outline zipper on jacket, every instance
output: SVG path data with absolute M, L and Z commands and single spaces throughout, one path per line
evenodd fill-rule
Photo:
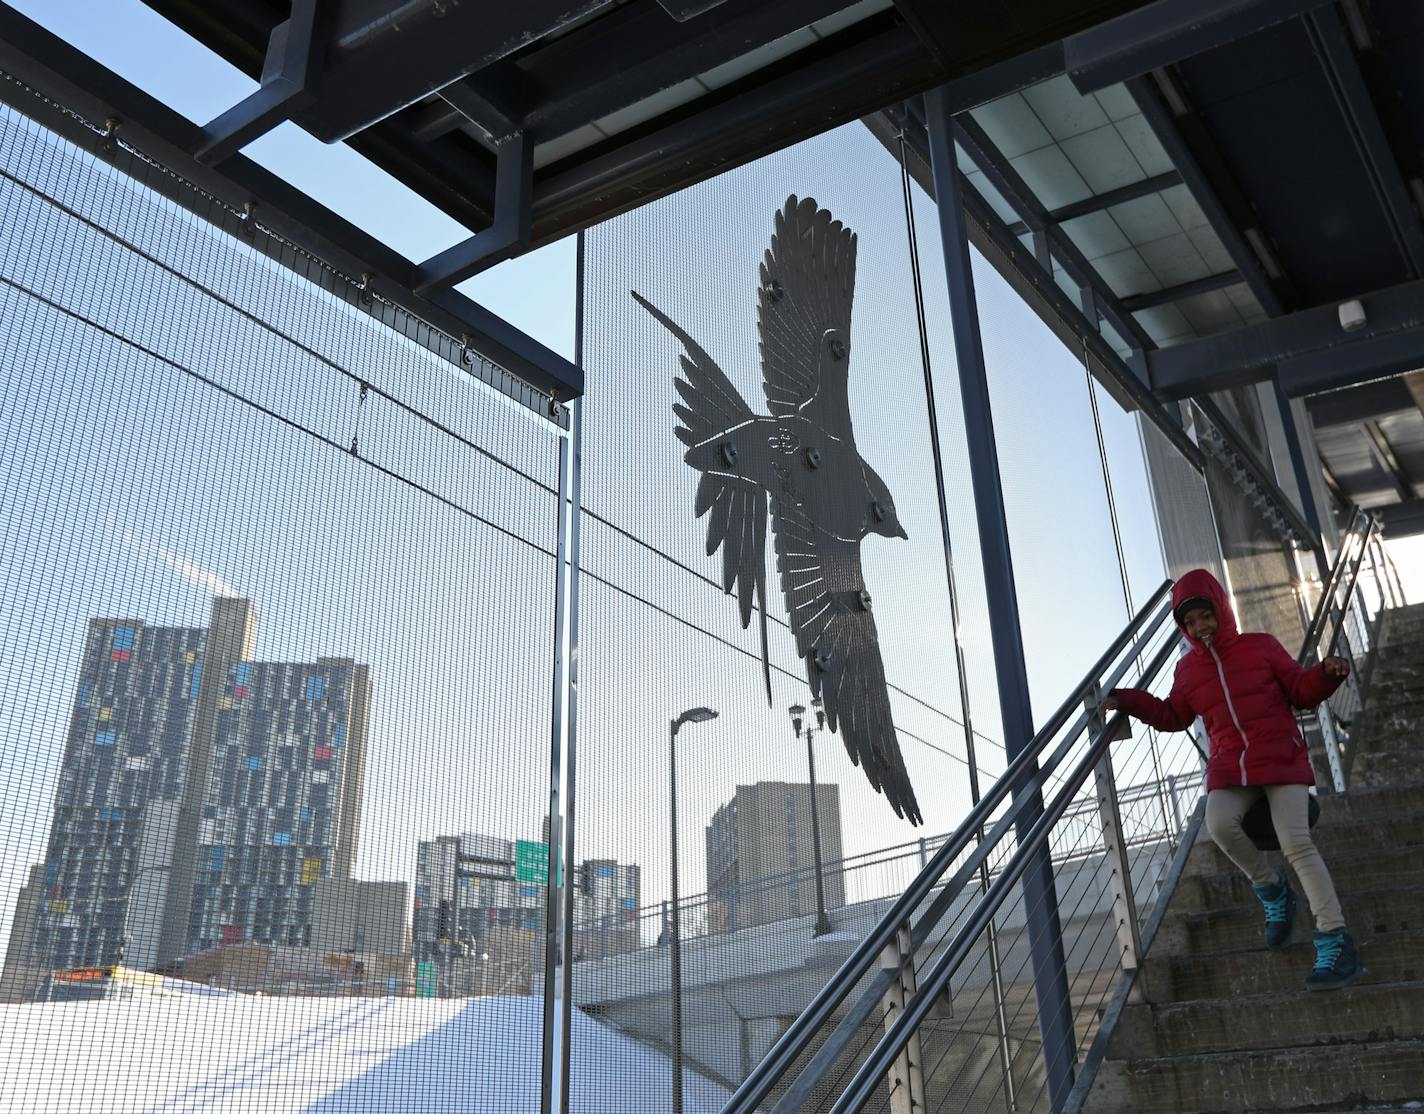
M 1242 786 L 1247 786 L 1247 777 L 1245 765 L 1247 748 L 1249 748 L 1249 741 L 1235 710 L 1226 681 L 1222 662 L 1214 647 L 1208 642 L 1207 647 L 1216 664 L 1219 677 L 1230 716 L 1241 738 L 1243 746 L 1239 762 Z

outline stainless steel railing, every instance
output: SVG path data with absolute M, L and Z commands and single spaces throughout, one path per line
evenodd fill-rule
M 1161 839 L 1129 840 L 1124 827 L 1123 808 L 1132 804 L 1117 788 L 1118 772 L 1147 760 L 1150 744 L 1120 713 L 1105 720 L 1099 710 L 1102 693 L 1125 682 L 1148 689 L 1165 685 L 1164 668 L 1183 645 L 1168 608 L 1169 582 L 1152 597 L 815 997 L 736 1090 L 723 1114 L 749 1114 L 752 1110 L 854 1112 L 873 1106 L 898 1114 L 926 1110 L 1046 1110 L 1063 1104 L 1064 1090 L 1050 1087 L 1037 1025 L 1043 987 L 1023 975 L 1046 932 L 1061 932 L 1061 979 L 1071 1015 L 1071 1064 L 1097 1036 L 1099 1016 L 1123 976 L 1140 979 L 1144 940 L 1162 914 L 1200 820 L 1200 808 L 1161 807 Z M 1344 786 L 1349 757 L 1348 724 L 1360 698 L 1359 674 L 1368 669 L 1379 611 L 1403 600 L 1371 516 L 1357 512 L 1343 536 L 1341 550 L 1311 609 L 1299 656 L 1303 665 L 1337 652 L 1351 659 L 1356 680 L 1316 713 L 1316 735 L 1338 789 Z M 1184 743 L 1168 747 L 1157 786 L 1176 780 L 1201 787 L 1196 752 Z M 1047 856 L 1054 872 L 1046 909 L 1030 907 L 1019 882 Z M 1098 823 L 1077 833 L 1070 826 L 1086 800 L 1096 805 Z M 992 988 L 996 1025 L 981 1008 Z M 991 880 L 982 888 L 975 885 L 987 867 Z

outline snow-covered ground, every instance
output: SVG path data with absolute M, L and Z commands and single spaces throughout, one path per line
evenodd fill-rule
M 520 1114 L 539 1110 L 542 1001 L 534 998 L 424 999 L 281 998 L 235 995 L 224 997 L 151 997 L 99 1002 L 0 1005 L 0 1106 L 6 1114 L 391 1114 Z M 583 1114 L 657 1114 L 670 1106 L 670 1059 L 574 1010 L 572 1108 Z M 691 1114 L 715 1114 L 729 1096 L 724 1088 L 690 1072 L 685 1075 L 685 1109 Z

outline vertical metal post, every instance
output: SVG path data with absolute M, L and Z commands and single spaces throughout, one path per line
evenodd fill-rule
M 918 315 L 928 419 L 950 607 L 951 629 L 963 723 L 972 804 L 977 806 L 981 797 L 976 745 L 965 654 L 960 632 L 960 612 L 934 384 L 924 312 L 923 286 L 919 263 L 918 242 L 903 132 L 900 139 L 900 160 L 912 276 Z M 986 933 L 995 1010 L 999 1058 L 1004 1088 L 1005 1108 L 1011 1114 L 1018 1108 L 1013 1073 L 996 925 L 991 919 Z M 1035 232 L 1035 247 L 1041 249 L 1050 273 L 1052 269 L 1046 234 Z M 979 870 L 981 893 L 987 893 L 990 885 L 987 861 Z M 927 863 L 925 839 L 921 838 L 919 843 L 921 870 Z M 977 833 L 981 843 L 985 836 L 981 826 Z
M 1368 550 L 1371 573 L 1381 609 L 1398 606 L 1394 593 L 1393 585 L 1385 574 L 1381 540 L 1377 534 L 1372 540 Z
M 683 1032 L 678 870 L 676 760 L 676 738 L 680 722 L 674 719 L 670 724 L 669 766 L 670 788 L 671 919 L 670 924 L 670 968 L 672 1011 L 673 1015 L 672 1024 L 672 1114 L 683 1114 Z
M 1327 701 L 1316 708 L 1316 714 L 1320 727 L 1333 786 L 1336 792 L 1343 792 L 1345 788 L 1345 780 L 1338 737 L 1335 728 L 1333 715 Z
M 564 872 L 563 977 L 560 986 L 562 993 L 562 1022 L 560 1114 L 568 1114 L 570 1100 L 572 1012 L 571 964 L 574 953 L 574 888 L 570 883 L 575 850 L 576 747 L 578 699 L 578 636 L 582 422 L 583 399 L 571 403 L 570 456 L 571 485 L 568 512 L 569 532 L 568 603 L 567 727 L 565 739 L 565 820 L 562 862 L 568 866 Z M 578 239 L 579 269 L 581 289 L 583 235 L 581 231 Z M 581 364 L 581 354 L 576 350 L 576 363 Z
M 943 86 L 926 94 L 927 128 L 956 351 L 1001 710 L 1008 759 L 1011 763 L 1033 735 L 1031 708 L 1004 503 L 952 131 L 951 106 Z M 1076 1042 L 1051 860 L 1046 847 L 1026 870 L 1023 883 L 1046 1079 L 1051 1106 L 1059 1110 L 1071 1092 L 1076 1061 Z M 1015 800 L 1029 793 L 1032 801 L 1019 815 L 1015 828 L 1022 839 L 1042 812 L 1042 792 L 1035 786 L 1015 788 Z
M 917 989 L 913 960 L 913 941 L 909 927 L 902 925 L 891 943 L 887 945 L 881 956 L 881 967 L 896 974 L 882 1001 L 885 1027 L 887 1031 L 893 1027 Z M 903 1050 L 896 1059 L 888 1077 L 890 1114 L 923 1114 L 926 1109 L 922 1052 L 919 1034 L 911 1035 Z
M 1132 875 L 1123 832 L 1111 750 L 1107 749 L 1094 771 L 1098 807 L 1105 858 L 1105 867 L 1108 871 L 1122 967 L 1125 972 L 1139 970 L 1142 951 L 1135 897 L 1132 886 Z M 1095 686 L 1084 703 L 1089 715 L 1089 733 L 1094 735 L 1103 730 L 1106 722 L 1100 710 L 1102 696 Z M 1140 980 L 1134 985 L 1134 993 L 1140 995 L 1143 988 Z
M 570 1101 L 572 1010 L 571 964 L 574 953 L 574 908 L 573 887 L 568 883 L 575 853 L 576 750 L 578 699 L 578 632 L 580 550 L 582 421 L 583 402 L 581 398 L 570 404 L 571 418 L 568 438 L 570 481 L 567 517 L 560 517 L 561 524 L 567 523 L 569 558 L 567 576 L 568 585 L 566 694 L 567 724 L 565 739 L 565 822 L 561 861 L 569 868 L 564 871 L 563 978 L 560 986 L 563 996 L 561 1014 L 563 1040 L 559 1064 L 560 1074 L 560 1114 L 568 1114 Z M 583 348 L 584 235 L 581 230 L 576 239 L 576 271 L 574 349 L 574 363 L 582 368 Z
M 568 611 L 566 565 L 568 545 L 568 517 L 565 512 L 570 484 L 570 440 L 560 435 L 558 442 L 557 536 L 555 570 L 556 582 L 548 819 L 549 823 L 546 888 L 543 1008 L 543 1044 L 540 1111 L 545 1114 L 561 1109 L 560 1074 L 557 1069 L 562 1060 L 562 1016 L 556 1009 L 556 984 L 561 980 L 560 929 L 563 907 L 561 886 L 564 882 L 561 857 L 563 774 L 563 735 L 565 696 L 565 652 Z
M 1306 465 L 1295 416 L 1288 397 L 1284 393 L 1277 378 L 1272 377 L 1271 384 L 1277 404 L 1292 470 L 1297 485 L 1301 511 L 1306 523 L 1316 535 L 1314 552 L 1318 571 L 1323 580 L 1329 576 L 1329 565 L 1325 551 L 1325 539 Z
M 815 773 L 813 743 L 814 731 L 808 718 L 805 730 L 807 748 L 813 842 L 815 885 L 817 916 L 812 937 L 818 937 L 829 933 L 833 930 L 826 912 L 823 879 L 823 863 L 818 814 L 817 787 Z

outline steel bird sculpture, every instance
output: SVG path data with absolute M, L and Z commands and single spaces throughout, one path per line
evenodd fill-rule
M 813 695 L 822 699 L 829 727 L 840 736 L 850 756 L 899 815 L 918 825 L 922 818 L 898 745 L 859 546 L 867 534 L 906 538 L 887 485 L 856 449 L 848 398 L 851 322 L 857 235 L 811 200 L 791 196 L 775 217 L 773 234 L 759 271 L 758 324 L 764 390 L 769 414 L 758 414 L 747 404 L 718 365 L 690 335 L 634 290 L 632 296 L 682 343 L 675 435 L 688 447 L 683 460 L 702 474 L 695 498 L 695 516 L 710 515 L 706 544 L 709 557 L 721 548 L 723 590 L 736 593 L 743 627 L 749 626 L 754 596 L 761 614 L 762 657 L 768 702 L 771 690 L 766 624 L 766 520 L 770 510 L 779 575 L 789 620 Z

